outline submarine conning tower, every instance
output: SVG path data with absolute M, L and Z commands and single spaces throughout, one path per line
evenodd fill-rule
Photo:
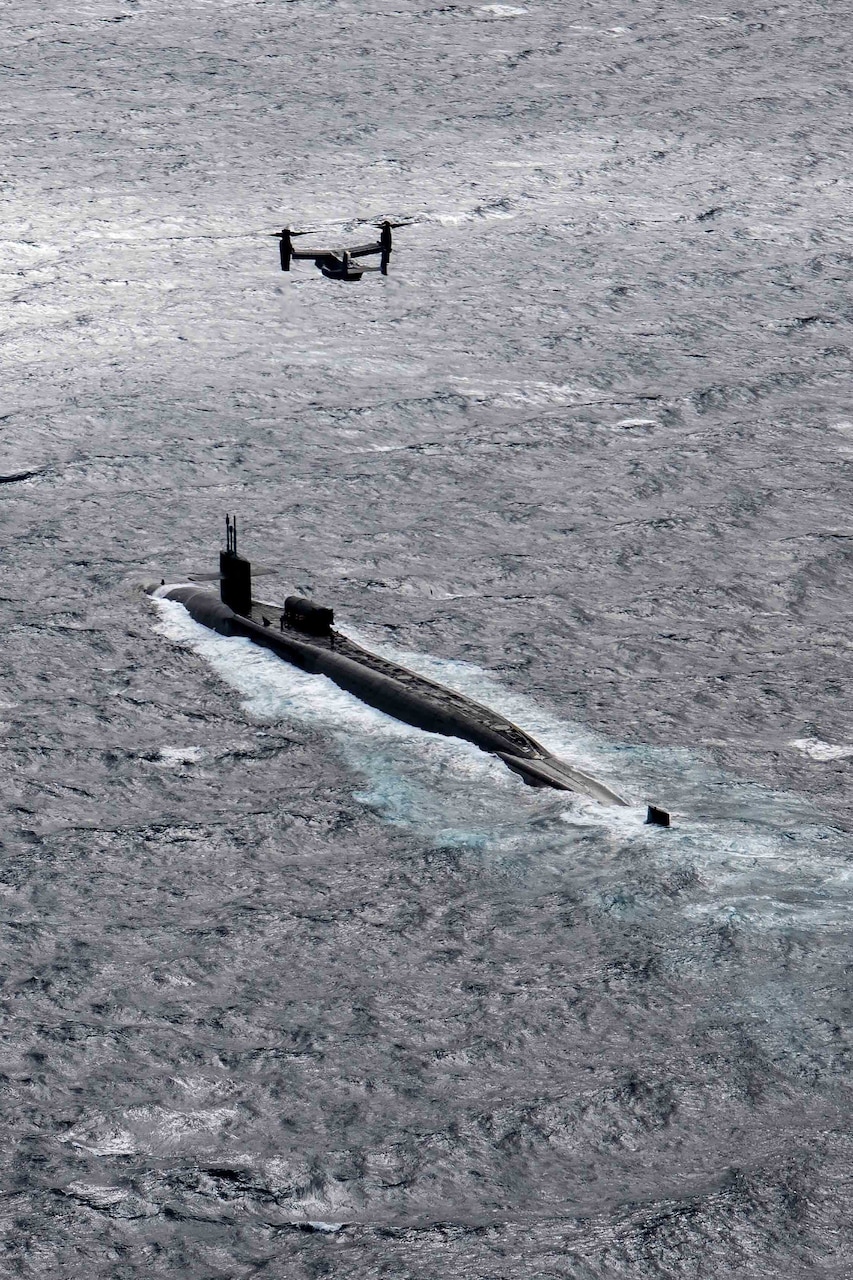
M 237 614 L 247 616 L 251 614 L 252 602 L 251 566 L 249 561 L 237 553 L 237 518 L 226 514 L 226 549 L 220 552 L 220 594 L 222 602 Z

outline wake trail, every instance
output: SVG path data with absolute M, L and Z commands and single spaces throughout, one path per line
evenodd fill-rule
M 199 655 L 223 682 L 239 694 L 247 714 L 262 722 L 286 721 L 321 730 L 354 777 L 352 798 L 390 823 L 436 845 L 480 850 L 493 861 L 580 875 L 594 901 L 626 849 L 637 859 L 638 884 L 652 868 L 692 874 L 700 888 L 684 906 L 686 914 L 762 927 L 835 923 L 846 913 L 848 881 L 853 875 L 840 831 L 823 824 L 807 800 L 733 778 L 686 750 L 617 744 L 553 714 L 525 695 L 508 689 L 488 672 L 471 664 L 398 649 L 348 625 L 346 632 L 354 641 L 501 712 L 570 763 L 636 795 L 668 783 L 682 804 L 704 800 L 696 818 L 686 808 L 666 832 L 644 826 L 645 805 L 621 809 L 605 807 L 577 796 L 526 787 L 500 761 L 465 742 L 412 728 L 366 705 L 323 676 L 304 673 L 246 639 L 219 636 L 195 622 L 178 602 L 154 599 L 160 633 Z

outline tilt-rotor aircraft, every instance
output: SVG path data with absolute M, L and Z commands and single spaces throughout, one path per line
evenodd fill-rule
M 377 240 L 344 248 L 318 248 L 296 249 L 293 244 L 294 238 L 312 233 L 305 231 L 296 231 L 285 228 L 273 235 L 280 240 L 281 271 L 289 271 L 293 260 L 312 260 L 326 278 L 349 281 L 360 280 L 365 271 L 377 271 L 387 276 L 392 247 L 392 230 L 407 223 L 393 223 L 385 219 L 379 225 L 380 234 Z M 364 263 L 359 260 L 372 255 L 380 255 L 380 261 L 378 265 Z

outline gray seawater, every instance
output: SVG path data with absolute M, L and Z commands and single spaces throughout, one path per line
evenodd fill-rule
M 50 0 L 8 0 L 2 11 L 3 294 L 2 475 L 37 473 L 0 486 L 3 518 L 2 1167 L 0 1274 L 29 1277 L 572 1277 L 847 1277 L 853 1274 L 850 939 L 853 727 L 850 718 L 853 595 L 849 13 L 829 3 L 712 8 L 686 0 L 428 6 L 415 0 Z M 412 731 L 139 593 L 138 583 L 213 567 L 226 510 L 239 513 L 242 551 L 277 570 L 264 592 L 311 592 L 357 637 L 505 710 L 557 751 L 619 786 L 637 805 L 620 813 L 531 789 L 469 746 Z M 287 221 L 342 239 L 378 215 L 414 221 L 398 233 L 390 277 L 336 285 L 304 264 L 281 276 L 271 233 Z M 674 809 L 670 832 L 642 826 L 645 798 Z

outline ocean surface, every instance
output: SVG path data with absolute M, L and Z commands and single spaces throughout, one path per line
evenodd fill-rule
M 7 0 L 0 13 L 2 655 L 0 1276 L 42 1278 L 558 1280 L 846 1280 L 853 1275 L 851 904 L 853 900 L 853 399 L 853 244 L 849 8 L 836 4 L 711 6 L 692 0 L 429 5 L 418 0 Z M 506 712 L 549 747 L 629 796 L 625 811 L 531 788 L 472 746 L 409 729 L 240 641 L 213 636 L 138 586 L 215 568 L 227 512 L 238 513 L 241 552 L 276 571 L 258 587 L 271 600 L 295 590 L 334 607 L 342 630 Z M 303 262 L 282 275 L 273 233 L 285 224 L 345 245 L 381 216 L 400 221 L 389 276 L 334 283 Z M 674 811 L 668 832 L 642 825 L 648 799 Z

